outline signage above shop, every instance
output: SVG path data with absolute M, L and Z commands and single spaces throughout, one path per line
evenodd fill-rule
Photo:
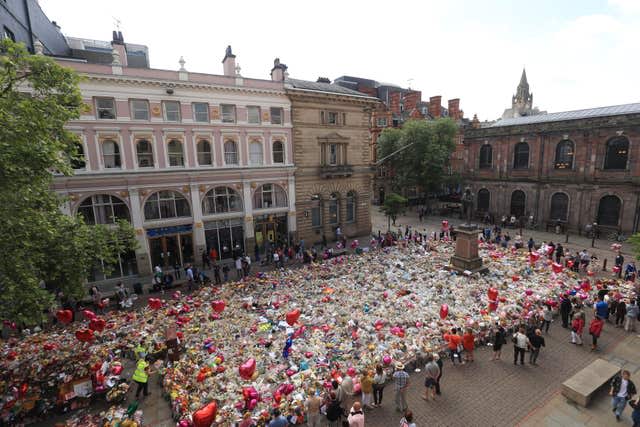
M 188 224 L 186 225 L 182 225 L 166 227 L 156 228 L 146 230 L 148 237 L 159 237 L 167 235 L 179 234 L 183 233 L 187 233 L 192 231 L 192 224 Z

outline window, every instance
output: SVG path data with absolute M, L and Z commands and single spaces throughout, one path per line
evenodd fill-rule
M 260 107 L 256 106 L 249 106 L 247 107 L 248 119 L 248 123 L 251 124 L 260 124 L 261 122 L 261 112 Z
M 281 164 L 286 162 L 285 161 L 284 144 L 280 141 L 274 141 L 273 144 L 272 148 L 273 154 L 273 163 Z
M 263 165 L 263 144 L 259 141 L 252 141 L 249 146 L 250 156 L 250 165 Z
M 84 151 L 84 146 L 82 142 L 79 141 L 74 144 L 76 150 L 70 160 L 71 166 L 73 169 L 77 170 L 86 169 L 86 163 Z
M 283 124 L 283 109 L 281 108 L 271 107 L 270 110 L 271 124 L 276 124 L 280 125 Z
M 177 101 L 163 101 L 164 113 L 164 117 L 165 121 L 174 122 L 180 122 L 181 118 L 180 103 Z
M 327 222 L 331 225 L 335 225 L 339 223 L 339 195 L 336 193 L 332 193 L 329 200 L 328 213 L 329 217 Z
M 225 123 L 235 123 L 236 121 L 236 110 L 235 105 L 221 105 L 222 115 L 222 122 Z
M 119 145 L 115 141 L 111 140 L 107 140 L 102 143 L 103 159 L 105 169 L 106 168 L 121 168 L 121 160 L 119 150 Z
M 97 117 L 100 119 L 115 119 L 116 115 L 115 100 L 112 98 L 96 98 L 96 103 Z
M 513 169 L 527 169 L 529 161 L 529 145 L 525 142 L 520 142 L 515 145 L 514 150 L 514 158 Z
M 337 125 L 338 123 L 338 113 L 334 112 L 327 112 L 327 124 L 333 125 Z
M 165 190 L 154 193 L 149 197 L 145 203 L 144 210 L 145 220 L 155 220 L 182 217 L 187 217 L 191 216 L 189 204 L 184 196 L 178 192 Z
M 197 153 L 198 165 L 203 166 L 212 166 L 212 154 L 211 145 L 209 141 L 204 139 L 202 139 L 197 142 Z
M 609 195 L 601 198 L 599 203 L 597 221 L 597 225 L 617 227 L 619 222 L 619 217 L 621 209 L 621 200 L 617 196 L 613 195 Z
M 82 201 L 78 209 L 78 214 L 84 218 L 85 223 L 92 225 L 99 224 L 115 224 L 117 219 L 130 221 L 129 210 L 125 202 L 118 198 L 107 194 L 99 194 L 88 197 Z
M 136 150 L 138 162 L 138 167 L 153 167 L 154 165 L 153 150 L 151 142 L 145 139 L 139 139 L 136 144 Z
M 228 187 L 217 187 L 209 191 L 205 195 L 202 204 L 203 215 L 210 215 L 219 213 L 236 212 L 242 212 L 242 200 L 238 193 Z
M 567 140 L 563 140 L 557 144 L 556 148 L 555 159 L 555 169 L 573 169 L 574 149 L 574 145 L 572 141 Z
M 387 118 L 381 117 L 382 118 L 377 118 L 376 121 L 377 127 L 386 127 L 387 125 Z
M 5 39 L 9 39 L 15 42 L 16 40 L 14 33 L 5 26 L 4 25 L 3 32 L 3 38 Z
M 238 165 L 238 156 L 237 145 L 235 141 L 231 140 L 227 140 L 224 144 L 224 156 L 226 165 Z
M 312 227 L 316 228 L 321 227 L 322 223 L 322 203 L 320 195 L 314 194 L 311 199 L 311 217 Z
M 346 222 L 351 223 L 356 221 L 356 195 L 354 191 L 349 191 L 346 196 Z
M 489 211 L 490 201 L 490 194 L 489 190 L 485 189 L 481 189 L 478 191 L 477 202 L 477 210 L 481 212 L 487 212 Z
M 511 200 L 511 205 L 510 214 L 515 216 L 517 218 L 524 216 L 525 212 L 525 206 L 526 196 L 524 192 L 520 190 L 517 190 L 512 193 Z
M 173 139 L 168 144 L 168 149 L 169 167 L 180 167 L 184 166 L 184 157 L 182 144 L 180 141 Z
M 492 146 L 488 144 L 484 144 L 486 145 L 481 146 L 480 150 L 479 159 L 479 169 L 488 169 L 492 167 Z
M 107 265 L 107 263 L 102 260 L 96 260 L 96 262 L 89 273 L 88 282 L 94 282 L 123 277 L 132 276 L 138 274 L 137 264 L 135 251 L 130 250 L 117 255 L 117 259 L 114 264 Z M 106 273 L 108 269 L 108 275 Z
M 194 103 L 192 104 L 194 119 L 195 122 L 200 122 L 209 123 L 209 107 L 207 103 Z
M 623 136 L 619 136 L 611 139 L 607 142 L 604 165 L 604 169 L 623 170 L 627 168 L 628 155 L 629 149 L 629 142 L 627 138 Z
M 254 204 L 254 208 L 259 209 L 282 207 L 287 207 L 287 200 L 285 191 L 280 186 L 273 184 L 265 184 L 256 189 L 253 200 Z
M 149 106 L 147 100 L 133 100 L 130 102 L 131 108 L 132 118 L 135 120 L 149 120 Z
M 329 144 L 328 161 L 329 166 L 334 166 L 338 164 L 338 148 L 339 150 L 338 144 Z
M 557 192 L 559 193 L 554 193 L 551 199 L 550 214 L 549 219 L 553 221 L 558 220 L 562 221 L 566 221 L 568 216 L 568 208 L 569 198 L 565 193 L 561 193 Z

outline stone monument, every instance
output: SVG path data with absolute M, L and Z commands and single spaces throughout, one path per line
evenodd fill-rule
M 462 204 L 463 212 L 466 216 L 466 222 L 456 229 L 456 246 L 455 255 L 451 257 L 449 268 L 454 271 L 475 273 L 477 272 L 484 273 L 488 271 L 478 254 L 478 236 L 479 230 L 477 225 L 472 223 L 471 219 L 473 207 L 473 195 L 470 188 L 467 187 L 462 198 Z

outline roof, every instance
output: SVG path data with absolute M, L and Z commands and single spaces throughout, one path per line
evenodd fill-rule
M 570 111 L 544 114 L 503 119 L 497 121 L 488 127 L 502 127 L 551 122 L 575 120 L 590 118 L 612 116 L 629 114 L 640 113 L 640 103 L 628 104 Z
M 287 78 L 285 83 L 296 89 L 300 89 L 321 92 L 326 92 L 347 95 L 363 97 L 374 99 L 368 95 L 361 92 L 346 88 L 342 86 L 334 84 L 317 82 Z

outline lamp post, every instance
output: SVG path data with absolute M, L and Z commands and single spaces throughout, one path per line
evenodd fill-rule
M 595 246 L 596 233 L 598 224 L 594 220 L 592 227 L 592 238 L 591 247 L 594 248 Z

